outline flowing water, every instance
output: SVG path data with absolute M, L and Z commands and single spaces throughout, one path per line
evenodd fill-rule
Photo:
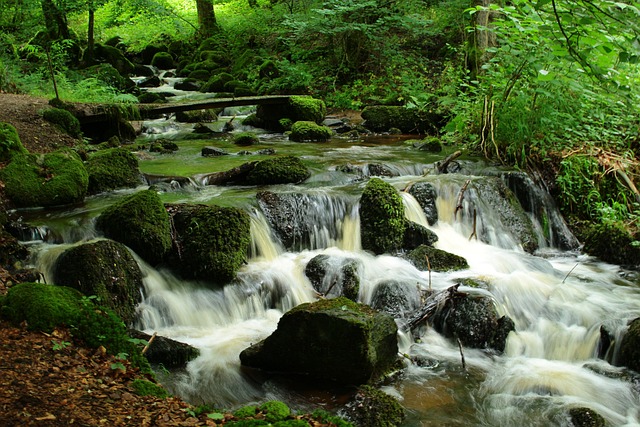
M 303 184 L 269 187 L 274 192 L 296 194 L 305 208 L 296 214 L 305 225 L 303 238 L 288 250 L 283 247 L 256 202 L 256 188 L 203 186 L 198 182 L 198 175 L 228 169 L 249 160 L 267 158 L 263 155 L 241 155 L 227 135 L 217 135 L 213 140 L 179 141 L 180 149 L 175 155 L 145 154 L 140 167 L 147 174 L 191 176 L 187 184 L 157 186 L 164 201 L 240 206 L 251 214 L 252 245 L 246 262 L 234 283 L 215 289 L 180 279 L 168 271 L 155 269 L 139 261 L 144 274 L 144 298 L 135 327 L 186 342 L 200 349 L 201 355 L 182 370 L 162 377 L 169 389 L 192 403 L 211 402 L 229 408 L 270 399 L 281 399 L 302 410 L 319 406 L 338 410 L 345 392 L 328 386 L 294 384 L 282 378 L 260 377 L 240 369 L 239 352 L 273 332 L 281 315 L 294 306 L 315 299 L 315 294 L 303 271 L 308 261 L 320 253 L 361 260 L 359 301 L 369 303 L 378 284 L 390 280 L 411 283 L 423 289 L 443 290 L 469 277 L 487 284 L 483 289 L 460 287 L 461 291 L 481 293 L 492 297 L 499 312 L 512 318 L 517 329 L 509 335 L 504 354 L 464 348 L 465 369 L 457 343 L 426 327 L 419 338 L 399 332 L 400 352 L 425 363 L 408 363 L 402 376 L 383 389 L 398 398 L 407 410 L 406 426 L 569 426 L 568 408 L 589 407 L 601 414 L 612 426 L 640 426 L 640 388 L 629 374 L 597 357 L 601 325 L 619 339 L 629 321 L 640 316 L 640 288 L 637 276 L 579 253 L 558 248 L 558 234 L 567 233 L 551 205 L 545 207 L 555 224 L 556 236 L 543 233 L 543 219 L 531 213 L 540 248 L 534 255 L 526 253 L 517 237 L 505 225 L 499 207 L 475 190 L 483 179 L 503 173 L 473 159 L 462 160 L 459 174 L 435 175 L 434 164 L 445 156 L 417 152 L 399 138 L 381 137 L 354 141 L 336 138 L 327 144 L 290 144 L 284 136 L 262 133 L 260 145 L 249 149 L 274 148 L 279 154 L 296 153 L 312 168 L 312 177 Z M 421 272 L 401 258 L 387 255 L 375 256 L 362 250 L 359 237 L 358 199 L 367 180 L 367 164 L 384 163 L 399 176 L 384 178 L 400 190 L 417 182 L 430 182 L 437 190 L 438 223 L 430 226 L 415 198 L 402 192 L 407 218 L 433 230 L 440 238 L 434 246 L 467 258 L 469 269 L 453 273 Z M 67 245 L 96 237 L 92 220 L 110 203 L 135 189 L 90 198 L 83 206 L 68 210 L 23 212 L 24 220 L 40 231 L 27 239 L 34 253 L 34 262 L 50 280 L 49 267 Z M 148 138 L 178 134 L 172 122 L 159 120 L 147 123 Z M 222 147 L 232 154 L 218 158 L 201 158 L 198 151 L 207 144 Z M 460 190 L 468 179 L 470 183 L 461 212 L 456 212 Z M 364 176 L 336 170 L 346 164 L 361 166 Z M 616 346 L 610 351 L 609 360 L 616 359 Z

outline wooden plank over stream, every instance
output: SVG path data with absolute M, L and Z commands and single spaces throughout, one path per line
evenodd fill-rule
M 231 107 L 234 106 L 259 105 L 263 105 L 286 104 L 293 95 L 271 95 L 267 96 L 238 97 L 232 98 L 215 98 L 194 102 L 169 104 L 142 104 L 138 106 L 141 119 L 149 118 L 164 114 L 194 110 Z M 77 118 L 83 123 L 94 123 L 106 120 L 108 117 L 106 113 L 97 113 Z

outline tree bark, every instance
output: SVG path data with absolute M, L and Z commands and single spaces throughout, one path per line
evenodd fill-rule
M 197 11 L 199 27 L 199 32 L 201 36 L 205 38 L 209 37 L 215 33 L 217 29 L 217 24 L 213 5 L 212 0 L 196 0 Z
M 65 13 L 54 4 L 53 0 L 42 0 L 42 8 L 48 36 L 50 40 L 70 39 L 71 37 Z
M 89 10 L 88 26 L 87 39 L 87 49 L 85 53 L 85 62 L 89 65 L 93 64 L 94 60 L 94 49 L 95 41 L 94 37 L 95 17 L 94 18 L 95 12 L 92 6 Z

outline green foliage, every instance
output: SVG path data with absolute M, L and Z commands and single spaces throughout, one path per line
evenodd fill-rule
M 392 186 L 379 178 L 371 178 L 367 184 L 362 194 L 360 202 L 361 236 L 363 249 L 372 251 L 376 254 L 380 254 L 401 248 L 405 228 L 404 211 L 404 206 L 398 191 Z
M 4 162 L 9 160 L 16 154 L 26 154 L 27 150 L 23 146 L 16 130 L 11 124 L 0 122 L 0 162 Z
M 337 427 L 353 427 L 352 424 L 337 416 L 333 415 L 327 411 L 322 409 L 317 409 L 311 413 L 312 418 L 316 419 L 324 423 L 329 423 L 333 424 Z
M 89 174 L 89 193 L 94 194 L 119 188 L 133 187 L 137 185 L 141 182 L 138 166 L 138 159 L 129 151 L 122 148 L 113 148 L 96 152 L 86 161 L 86 167 Z
M 131 382 L 131 386 L 136 394 L 140 396 L 152 396 L 157 397 L 163 399 L 169 396 L 168 392 L 161 386 L 150 381 L 143 379 L 136 379 Z
M 60 351 L 65 349 L 71 345 L 71 343 L 67 341 L 63 341 L 51 340 L 52 344 L 52 350 L 55 351 Z
M 58 108 L 50 108 L 44 110 L 42 113 L 44 119 L 59 126 L 63 130 L 70 135 L 77 138 L 81 136 L 82 134 L 79 121 L 73 114 L 66 110 Z
M 4 169 L 0 170 L 0 177 L 4 181 L 6 194 L 17 206 L 24 207 L 51 206 L 69 204 L 82 201 L 87 193 L 88 183 L 88 176 L 87 171 L 77 155 L 69 150 L 62 150 L 42 155 L 28 154 L 14 155 L 12 160 Z
M 315 122 L 309 121 L 296 121 L 291 127 L 291 132 L 289 136 L 290 141 L 303 142 L 325 142 L 329 140 L 333 134 L 332 130 L 326 126 L 316 124 Z
M 310 176 L 310 172 L 298 157 L 292 156 L 282 156 L 259 161 L 253 170 L 247 175 L 246 182 L 251 185 L 267 185 L 293 183 L 298 183 L 304 181 Z
M 292 413 L 287 405 L 280 401 L 269 401 L 262 404 L 259 408 L 261 412 L 265 414 L 265 420 L 270 423 L 275 423 L 284 420 Z

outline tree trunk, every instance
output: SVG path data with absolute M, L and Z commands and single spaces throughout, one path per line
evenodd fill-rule
M 71 37 L 67 22 L 66 14 L 54 4 L 53 0 L 42 0 L 42 7 L 45 23 L 50 40 L 70 39 Z
M 217 24 L 214 10 L 212 0 L 196 0 L 198 20 L 199 26 L 199 32 L 201 36 L 205 38 L 209 37 L 215 33 L 217 29 Z
M 94 49 L 95 41 L 94 39 L 95 13 L 92 7 L 89 10 L 88 28 L 87 39 L 87 49 L 85 53 L 84 60 L 88 65 L 93 64 L 94 60 Z
M 467 62 L 467 66 L 474 76 L 477 74 L 481 67 L 489 58 L 486 49 L 497 45 L 496 37 L 493 32 L 483 29 L 490 27 L 492 21 L 496 18 L 497 12 L 490 10 L 483 10 L 476 12 L 473 16 L 473 23 L 474 31 L 469 41 L 468 55 Z M 478 6 L 489 7 L 492 2 L 491 0 L 474 0 L 474 6 Z

